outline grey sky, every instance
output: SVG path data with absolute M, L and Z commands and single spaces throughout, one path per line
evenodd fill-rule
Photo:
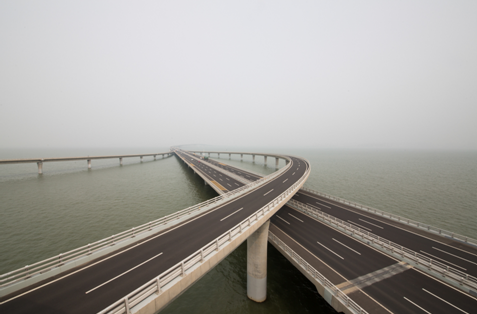
M 257 1 L 1 1 L 0 7 L 0 147 L 148 147 L 192 143 L 243 146 L 282 146 L 312 148 L 414 148 L 477 149 L 477 1 Z

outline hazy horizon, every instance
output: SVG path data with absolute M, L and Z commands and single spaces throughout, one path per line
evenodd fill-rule
M 214 146 L 308 149 L 445 150 L 477 151 L 477 2 L 434 1 L 362 2 L 254 1 L 227 2 L 215 1 L 132 2 L 120 1 L 2 1 L 0 6 L 0 148 L 96 148 L 167 147 L 184 143 L 207 143 Z

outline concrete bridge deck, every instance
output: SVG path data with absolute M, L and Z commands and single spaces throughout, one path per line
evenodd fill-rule
M 166 271 L 198 250 L 245 219 L 294 185 L 308 170 L 308 165 L 303 160 L 296 169 L 299 159 L 294 157 L 290 160 L 295 173 L 292 177 L 291 170 L 283 172 L 279 177 L 256 188 L 244 195 L 225 203 L 211 211 L 207 212 L 152 236 L 140 242 L 54 277 L 3 297 L 0 300 L 0 313 L 96 313 L 118 300 L 156 276 Z
M 477 306 L 477 301 L 474 297 L 430 276 L 410 265 L 366 245 L 310 216 L 288 206 L 283 206 L 271 219 L 270 231 L 307 261 L 311 265 L 325 276 L 369 313 L 422 313 L 422 308 L 431 313 L 472 313 Z M 302 190 L 293 197 L 306 202 L 321 202 L 321 207 L 328 208 L 333 214 L 336 207 L 340 208 L 347 214 L 342 205 Z M 410 234 L 413 238 L 413 242 L 424 246 L 431 239 L 407 229 L 395 227 L 402 235 L 396 236 L 407 239 Z M 254 180 L 259 179 L 259 175 L 216 161 L 210 160 L 209 162 L 221 165 L 224 169 Z M 471 252 L 474 248 L 457 241 L 447 239 L 449 244 L 464 248 Z M 442 245 L 438 236 L 431 244 L 433 246 Z M 275 246 L 301 270 L 299 266 L 271 241 Z M 363 215 L 356 208 L 350 211 L 355 215 Z M 371 216 L 365 215 L 365 221 L 370 222 Z M 318 286 L 319 291 L 324 297 L 324 290 Z M 377 220 L 375 226 L 384 221 Z M 348 217 L 357 220 L 356 216 Z M 372 217 L 377 219 L 383 217 Z M 421 243 L 421 238 L 425 240 Z

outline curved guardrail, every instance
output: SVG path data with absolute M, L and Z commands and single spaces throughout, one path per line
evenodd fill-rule
M 228 201 L 236 196 L 241 195 L 271 180 L 282 173 L 290 167 L 281 167 L 281 169 L 263 178 L 211 199 L 166 216 L 160 218 L 103 239 L 95 242 L 49 258 L 4 274 L 0 275 L 0 289 L 5 287 L 47 272 L 58 268 L 68 263 L 71 263 L 78 259 L 92 254 L 115 245 L 146 232 L 151 232 L 153 229 L 175 221 L 185 216 L 188 216 L 196 212 L 210 209 L 218 205 L 224 201 Z
M 199 265 L 207 261 L 207 258 L 231 240 L 244 232 L 253 225 L 258 222 L 260 218 L 273 209 L 278 204 L 289 195 L 298 191 L 300 186 L 307 178 L 311 170 L 311 167 L 307 160 L 308 169 L 302 177 L 289 188 L 274 199 L 228 231 L 224 233 L 191 255 L 135 290 L 98 313 L 99 314 L 131 314 L 131 308 L 137 305 L 153 295 L 159 295 L 176 281 L 187 275 L 188 271 L 194 269 Z
M 310 276 L 314 278 L 330 291 L 334 296 L 342 301 L 344 305 L 345 305 L 355 313 L 362 314 L 368 313 L 363 309 L 354 301 L 344 293 L 323 275 L 313 267 L 309 263 L 290 248 L 287 244 L 282 241 L 275 235 L 269 230 L 269 239 L 276 244 L 287 254 L 297 262 Z
M 246 184 L 250 183 L 250 181 L 243 178 L 224 169 L 222 169 L 218 167 L 211 163 L 207 163 L 207 167 L 208 166 L 216 170 L 217 171 L 222 172 L 241 183 Z M 184 153 L 193 158 L 197 160 L 201 160 L 195 155 L 193 155 L 191 156 L 188 151 L 184 150 L 182 150 Z
M 383 217 L 403 223 L 411 226 L 429 231 L 442 236 L 457 240 L 477 246 L 477 240 L 472 238 L 439 228 L 423 223 L 406 218 L 380 210 L 364 205 L 355 202 L 351 202 L 341 198 L 333 196 L 323 193 L 307 188 L 301 188 L 305 191 L 322 196 L 327 198 L 356 208 L 361 210 L 379 215 Z
M 422 266 L 431 273 L 437 273 L 445 278 L 448 277 L 462 286 L 467 286 L 468 288 L 477 289 L 477 278 L 414 251 L 386 239 L 364 230 L 356 226 L 328 214 L 312 206 L 291 199 L 288 203 L 291 207 L 295 208 L 315 217 L 332 226 L 334 225 L 344 231 L 348 234 L 365 242 L 371 242 L 375 245 L 381 247 L 381 250 L 391 255 L 412 261 L 418 266 Z

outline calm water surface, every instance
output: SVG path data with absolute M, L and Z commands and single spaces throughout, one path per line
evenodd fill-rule
M 174 157 L 155 160 L 145 157 L 142 164 L 138 158 L 125 159 L 122 168 L 117 160 L 92 160 L 93 170 L 87 171 L 86 161 L 49 163 L 44 163 L 44 175 L 38 177 L 36 164 L 0 165 L 0 274 L 103 238 L 214 197 L 216 193 Z M 312 172 L 306 186 L 314 189 L 477 238 L 477 152 L 349 151 L 302 151 L 276 148 L 272 152 L 293 154 L 307 158 L 312 163 Z M 268 251 L 268 300 L 262 304 L 256 304 L 246 298 L 246 244 L 243 244 L 196 284 L 160 313 L 310 313 L 334 313 L 304 276 L 270 245 Z M 129 154 L 167 151 L 169 148 L 135 149 L 34 150 L 0 150 L 0 159 L 110 154 Z M 222 155 L 221 161 L 266 175 L 274 171 L 275 160 L 268 159 L 268 165 L 264 165 L 263 158 L 257 156 L 255 164 L 247 155 L 242 162 L 237 155 L 230 160 Z

